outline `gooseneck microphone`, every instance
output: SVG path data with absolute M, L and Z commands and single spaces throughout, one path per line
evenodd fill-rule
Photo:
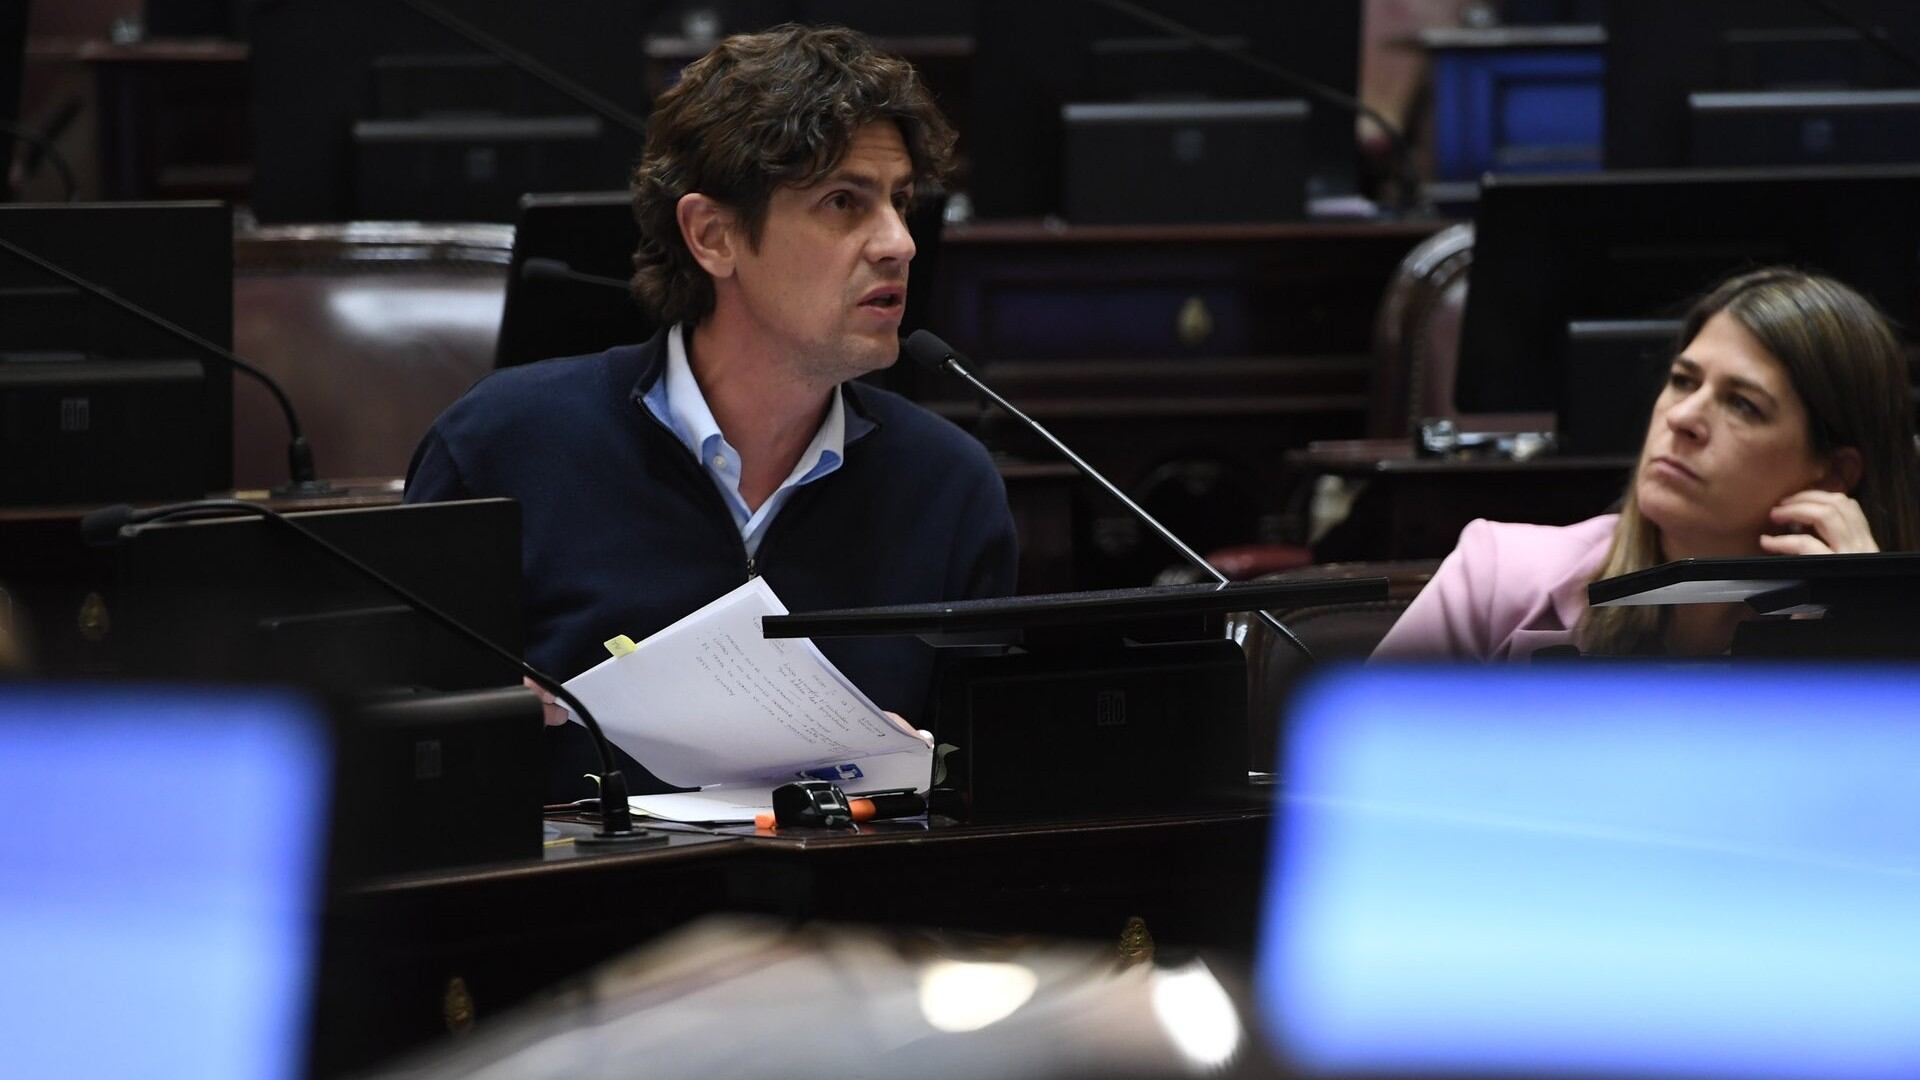
M 929 370 L 949 372 L 959 377 L 1050 445 L 1084 475 L 1098 484 L 1195 567 L 1205 572 L 1221 585 L 1228 584 L 1230 579 L 1038 422 L 1019 409 L 970 372 L 954 349 L 928 330 L 916 330 L 904 343 L 909 359 Z M 1311 660 L 1313 654 L 1298 637 L 1265 610 L 1256 610 L 1261 620 Z
M 527 282 L 547 281 L 580 283 L 612 289 L 618 289 L 624 292 L 630 291 L 630 283 L 621 279 L 579 271 L 563 260 L 545 257 L 529 257 L 522 262 L 519 271 L 520 280 Z
M 253 515 L 292 533 L 450 631 L 505 660 L 521 674 L 562 701 L 580 718 L 591 734 L 602 769 L 599 798 L 601 826 L 590 841 L 608 843 L 656 839 L 653 834 L 638 832 L 633 827 L 626 783 L 616 764 L 609 742 L 591 712 L 562 683 L 363 562 L 331 542 L 284 515 L 265 506 L 243 500 L 209 499 L 136 510 L 122 503 L 85 514 L 80 525 L 87 543 L 101 547 L 134 535 L 141 527 L 169 519 Z
M 312 450 L 303 432 L 290 399 L 278 382 L 264 370 L 227 349 L 163 317 L 4 238 L 0 238 L 0 250 L 189 344 L 229 366 L 258 380 L 271 392 L 284 416 L 290 433 L 288 452 L 289 485 L 274 494 L 305 496 L 328 493 L 332 488 L 316 479 Z

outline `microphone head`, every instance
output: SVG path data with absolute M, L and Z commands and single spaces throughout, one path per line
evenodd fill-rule
M 955 350 L 936 335 L 924 329 L 913 332 L 905 341 L 904 348 L 910 360 L 927 369 L 937 371 L 944 370 L 949 359 L 959 359 Z
M 520 268 L 520 276 L 523 281 L 566 280 L 571 278 L 573 271 L 571 266 L 562 260 L 544 257 L 530 257 L 523 261 Z
M 131 523 L 134 515 L 133 507 L 126 504 L 116 504 L 92 511 L 82 517 L 81 524 L 82 537 L 89 546 L 100 547 L 117 543 L 121 538 L 123 529 Z

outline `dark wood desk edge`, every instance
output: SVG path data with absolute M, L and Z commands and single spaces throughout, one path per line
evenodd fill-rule
M 803 852 L 809 850 L 844 850 L 878 846 L 917 847 L 1007 842 L 1022 839 L 1087 834 L 1106 836 L 1152 831 L 1183 830 L 1251 822 L 1271 818 L 1270 805 L 1249 805 L 1242 807 L 1171 814 L 1025 822 L 958 823 L 921 830 L 857 833 L 811 831 L 805 835 L 738 834 L 748 850 Z
M 139 42 L 122 43 L 98 39 L 82 41 L 74 51 L 75 58 L 88 63 L 247 63 L 250 57 L 250 46 L 245 42 L 221 38 L 170 38 L 162 37 Z
M 670 832 L 668 845 L 637 848 L 573 849 L 563 856 L 548 848 L 539 859 L 447 868 L 373 877 L 341 887 L 335 895 L 350 900 L 435 893 L 479 886 L 511 885 L 533 881 L 550 883 L 567 878 L 682 862 L 739 861 L 755 855 L 854 850 L 865 848 L 912 849 L 1044 840 L 1079 835 L 1110 837 L 1154 831 L 1180 831 L 1257 822 L 1272 817 L 1271 804 L 1256 804 L 1251 797 L 1246 805 L 1189 812 L 1020 822 L 942 823 L 928 829 L 847 833 L 821 831 L 784 835 L 722 830 L 711 834 Z
M 556 849 L 546 849 L 538 859 L 472 865 L 373 877 L 343 886 L 336 893 L 342 897 L 357 898 L 419 894 L 488 885 L 506 885 L 533 880 L 548 880 L 595 873 L 638 864 L 655 865 L 686 861 L 701 861 L 726 857 L 727 852 L 738 850 L 742 838 L 728 835 L 670 832 L 668 844 L 629 848 L 609 847 L 592 850 L 574 847 L 565 856 L 556 856 Z
M 280 497 L 265 489 L 241 489 L 211 493 L 197 498 L 258 502 L 283 512 L 325 509 L 342 509 L 398 504 L 402 494 L 397 477 L 358 477 L 327 480 L 339 491 L 336 495 Z M 0 507 L 0 525 L 14 523 L 77 520 L 91 512 L 117 503 L 95 503 Z M 179 499 L 142 501 L 134 504 L 135 509 L 195 500 L 183 497 Z
M 1424 458 L 1411 456 L 1375 457 L 1318 452 L 1309 449 L 1285 452 L 1284 459 L 1288 466 L 1303 471 L 1341 475 L 1410 475 L 1459 476 L 1493 473 L 1523 473 L 1628 471 L 1637 460 L 1631 456 L 1543 456 L 1521 461 L 1497 458 Z

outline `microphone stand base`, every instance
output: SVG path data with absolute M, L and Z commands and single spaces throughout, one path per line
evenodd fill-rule
M 339 488 L 323 480 L 293 482 L 270 490 L 270 495 L 276 499 L 299 499 L 321 497 L 343 496 L 350 493 L 345 489 Z
M 666 833 L 647 830 L 634 829 L 626 832 L 614 833 L 597 832 L 575 838 L 575 845 L 579 847 L 660 845 L 668 842 L 669 838 Z

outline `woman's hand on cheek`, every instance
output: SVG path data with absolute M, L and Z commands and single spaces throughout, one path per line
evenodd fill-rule
M 1811 489 L 1788 496 L 1770 510 L 1770 519 L 1781 530 L 1798 529 L 1803 531 L 1760 536 L 1762 550 L 1772 554 L 1823 554 L 1875 552 L 1879 550 L 1861 506 L 1851 497 L 1842 493 Z

